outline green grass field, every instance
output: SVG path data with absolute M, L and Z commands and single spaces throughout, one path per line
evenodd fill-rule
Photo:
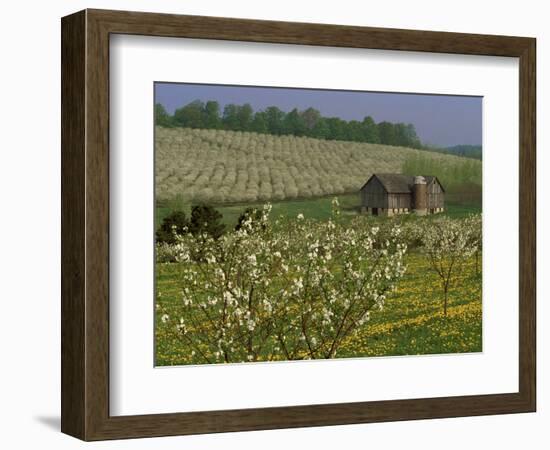
M 465 264 L 455 282 L 450 294 L 450 303 L 447 317 L 443 316 L 442 305 L 442 294 L 439 277 L 431 270 L 426 257 L 418 253 L 412 253 L 407 256 L 408 272 L 401 281 L 397 292 L 389 298 L 383 311 L 372 314 L 372 318 L 357 337 L 349 339 L 340 352 L 340 356 L 344 357 L 362 352 L 369 356 L 381 356 L 476 352 L 482 351 L 481 275 L 476 273 L 474 257 Z
M 300 200 L 277 201 L 272 203 L 273 208 L 271 217 L 285 216 L 294 217 L 301 213 L 308 218 L 319 220 L 325 220 L 329 218 L 332 210 L 331 203 L 334 195 Z M 217 210 L 223 214 L 223 223 L 229 228 L 233 228 L 236 224 L 241 213 L 248 207 L 262 208 L 263 203 L 245 203 L 214 205 Z M 165 217 L 175 210 L 183 211 L 189 216 L 192 205 L 180 199 L 169 202 L 163 202 L 156 208 L 155 223 L 157 230 Z M 337 196 L 344 216 L 351 217 L 358 214 L 360 202 L 359 194 L 345 194 Z M 453 218 L 458 218 L 481 212 L 481 207 L 475 204 L 467 205 L 455 203 L 450 203 L 446 205 L 447 210 L 445 214 Z
M 369 322 L 364 324 L 357 335 L 349 338 L 343 345 L 337 356 L 341 357 L 409 355 L 478 352 L 482 351 L 481 275 L 477 273 L 474 257 L 465 263 L 450 291 L 448 316 L 443 316 L 443 298 L 438 276 L 431 270 L 426 257 L 419 253 L 413 252 L 406 256 L 407 272 L 399 284 L 397 291 L 387 298 L 383 311 L 374 311 Z M 181 314 L 181 284 L 179 277 L 181 268 L 179 264 L 157 264 L 157 290 L 161 295 L 157 298 L 162 310 L 174 315 Z M 156 337 L 156 365 L 175 365 L 186 364 L 190 350 L 169 327 L 164 326 L 157 316 Z

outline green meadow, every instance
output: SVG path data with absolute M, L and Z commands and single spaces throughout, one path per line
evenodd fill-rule
M 331 203 L 335 196 L 331 195 L 317 198 L 277 201 L 272 203 L 273 208 L 271 217 L 285 216 L 294 217 L 301 213 L 308 218 L 319 220 L 325 220 L 330 217 L 332 209 Z M 264 206 L 262 202 L 244 203 L 213 205 L 223 216 L 222 222 L 229 228 L 233 228 L 237 223 L 239 217 L 246 208 L 251 207 L 260 209 Z M 164 218 L 174 211 L 184 211 L 189 217 L 191 210 L 191 204 L 180 199 L 162 202 L 157 205 L 155 217 L 155 226 L 157 230 Z M 446 202 L 446 210 L 444 214 L 454 218 L 460 218 L 481 212 L 481 205 L 473 203 L 467 204 Z M 358 193 L 337 195 L 343 215 L 350 218 L 360 213 L 360 197 Z

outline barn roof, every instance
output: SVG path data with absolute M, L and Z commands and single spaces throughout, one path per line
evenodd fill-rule
M 361 189 L 362 189 L 370 182 L 372 178 L 376 177 L 380 182 L 388 193 L 411 193 L 413 188 L 415 176 L 392 173 L 374 173 L 369 179 Z M 444 189 L 437 177 L 429 175 L 422 175 L 426 180 L 427 184 L 433 183 L 434 178 L 439 183 L 444 192 Z

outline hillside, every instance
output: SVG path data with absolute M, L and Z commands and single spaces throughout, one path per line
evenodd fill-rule
M 454 145 L 456 146 L 442 147 L 424 146 L 423 150 L 431 152 L 435 152 L 447 154 L 480 160 L 482 159 L 482 145 Z
M 482 159 L 482 146 L 478 145 L 455 145 L 457 146 L 448 147 L 444 150 L 451 154 L 453 154 L 458 156 L 462 156 L 477 159 Z
M 214 130 L 156 127 L 156 193 L 158 201 L 166 201 L 178 197 L 189 201 L 221 203 L 272 201 L 356 192 L 374 172 L 401 172 L 406 161 L 429 159 L 430 167 L 442 167 L 448 173 L 461 172 L 465 165 L 481 175 L 481 162 L 441 153 L 435 153 L 406 148 L 373 144 L 322 140 L 312 138 Z

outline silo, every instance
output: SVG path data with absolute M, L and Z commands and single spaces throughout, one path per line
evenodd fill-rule
M 416 176 L 414 179 L 413 193 L 413 197 L 414 211 L 417 215 L 427 215 L 427 186 L 425 178 L 422 176 Z

